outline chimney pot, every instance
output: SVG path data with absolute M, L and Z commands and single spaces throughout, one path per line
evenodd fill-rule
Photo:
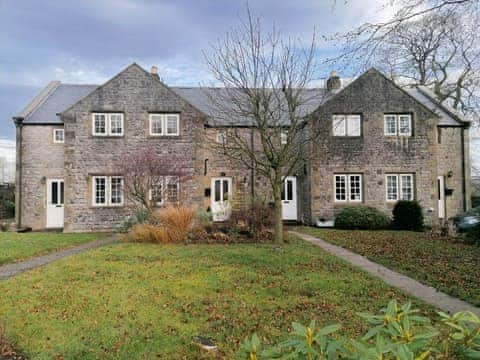
M 332 71 L 330 74 L 330 76 L 327 80 L 327 84 L 326 84 L 328 92 L 335 92 L 335 91 L 340 89 L 341 87 L 341 80 L 339 76 L 337 75 L 336 71 Z
M 154 75 L 158 75 L 158 67 L 156 66 L 152 66 L 151 69 L 151 74 Z

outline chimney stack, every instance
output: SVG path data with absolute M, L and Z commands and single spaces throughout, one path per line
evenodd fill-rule
M 328 92 L 335 92 L 335 91 L 340 89 L 341 87 L 341 80 L 339 76 L 337 75 L 336 71 L 332 71 L 329 78 L 327 80 L 327 84 L 326 84 Z
M 152 75 L 153 76 L 157 78 L 158 80 L 159 78 L 158 71 L 158 67 L 156 66 L 152 66 L 151 69 L 151 71 L 150 71 Z

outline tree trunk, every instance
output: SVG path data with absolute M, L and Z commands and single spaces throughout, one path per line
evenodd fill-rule
M 276 245 L 281 245 L 283 242 L 283 231 L 282 210 L 282 206 L 281 191 L 282 181 L 277 181 L 274 186 L 274 214 L 274 239 Z

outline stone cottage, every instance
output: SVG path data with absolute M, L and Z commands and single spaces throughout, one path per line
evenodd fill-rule
M 223 141 L 224 124 L 215 121 L 207 92 L 223 91 L 219 88 L 169 87 L 160 80 L 154 66 L 149 73 L 135 63 L 102 85 L 81 85 L 52 82 L 36 96 L 26 108 L 15 117 L 17 150 L 16 171 L 16 221 L 18 226 L 36 229 L 57 228 L 70 232 L 111 230 L 121 225 L 132 212 L 123 192 L 123 177 L 113 165 L 124 156 L 142 149 L 153 149 L 160 157 L 167 157 L 191 174 L 185 181 L 169 181 L 152 190 L 159 206 L 178 201 L 211 210 L 216 221 L 224 221 L 231 206 L 241 206 L 248 197 L 264 194 L 267 187 L 264 179 L 252 172 L 237 166 L 211 149 L 212 144 Z M 469 123 L 451 109 L 438 103 L 427 88 L 419 87 L 402 89 L 375 69 L 371 69 L 345 87 L 338 76 L 332 74 L 325 89 L 313 89 L 325 95 L 316 103 L 309 104 L 306 110 L 307 131 L 318 131 L 320 135 L 310 148 L 311 155 L 301 171 L 285 178 L 283 207 L 284 219 L 309 224 L 331 224 L 339 210 L 345 205 L 366 204 L 389 213 L 398 199 L 419 199 L 429 223 L 442 221 L 470 207 Z M 236 125 L 248 134 L 251 130 L 241 118 Z

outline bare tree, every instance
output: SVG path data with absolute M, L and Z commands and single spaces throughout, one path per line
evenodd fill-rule
M 189 177 L 186 170 L 178 167 L 178 163 L 170 157 L 159 156 L 153 149 L 146 149 L 134 152 L 121 157 L 115 167 L 116 171 L 123 175 L 124 183 L 124 192 L 127 199 L 129 199 L 132 205 L 147 210 L 150 215 L 156 205 L 172 199 L 178 201 L 178 184 Z M 169 194 L 173 188 L 177 189 L 177 194 Z
M 379 22 L 367 22 L 343 34 L 337 34 L 333 36 L 333 39 L 342 41 L 344 48 L 340 56 L 333 60 L 341 59 L 351 61 L 354 57 L 354 61 L 369 62 L 371 56 L 376 53 L 378 47 L 382 45 L 386 38 L 393 32 L 406 23 L 420 19 L 427 15 L 436 15 L 447 16 L 453 14 L 478 14 L 480 7 L 480 0 L 385 0 L 380 9 L 392 8 L 396 9 L 393 15 L 385 21 Z M 348 4 L 348 0 L 344 1 Z
M 415 21 L 404 23 L 386 36 L 383 42 L 372 57 L 372 64 L 380 68 L 400 83 L 426 86 L 432 89 L 438 99 L 442 103 L 447 103 L 460 112 L 470 116 L 478 113 L 479 104 L 480 68 L 480 38 L 477 32 L 477 21 L 470 16 L 458 16 L 454 14 L 435 14 L 426 16 Z
M 219 150 L 239 166 L 252 170 L 268 179 L 274 202 L 275 232 L 275 240 L 278 245 L 283 242 L 281 190 L 285 176 L 291 175 L 305 162 L 307 154 L 304 150 L 315 136 L 305 132 L 305 109 L 313 102 L 319 104 L 318 93 L 309 88 L 315 68 L 315 35 L 308 47 L 304 47 L 299 40 L 284 37 L 274 28 L 268 32 L 263 31 L 260 18 L 256 17 L 247 9 L 246 21 L 241 21 L 239 26 L 226 34 L 225 38 L 212 45 L 211 51 L 205 54 L 206 62 L 212 74 L 223 87 L 222 91 L 216 92 L 210 98 L 216 121 L 225 127 L 225 140 Z M 279 139 L 283 130 L 283 142 Z M 245 131 L 245 127 L 250 128 L 250 133 Z M 252 138 L 257 143 L 252 146 Z

